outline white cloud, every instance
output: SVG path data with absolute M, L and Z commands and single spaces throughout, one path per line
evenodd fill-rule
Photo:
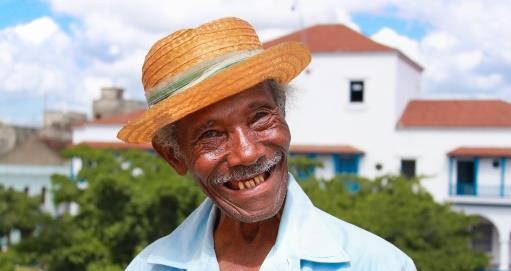
M 473 77 L 472 81 L 480 88 L 484 90 L 491 90 L 497 86 L 502 82 L 502 75 L 495 73 L 491 73 L 493 74 L 483 75 L 477 75 Z
M 459 42 L 457 38 L 450 34 L 445 32 L 433 32 L 426 35 L 426 36 L 423 40 L 423 45 L 434 50 L 444 51 L 448 51 L 454 49 L 458 46 Z
M 480 65 L 483 59 L 483 53 L 479 50 L 471 50 L 473 51 L 461 52 L 456 56 L 459 70 L 464 71 L 469 71 L 474 69 L 479 65 Z
M 423 38 L 412 39 L 391 28 L 382 28 L 372 36 L 375 40 L 399 49 L 424 66 L 424 92 L 441 94 L 445 92 L 466 93 L 484 92 L 511 98 L 511 49 L 508 13 L 511 8 L 510 1 L 456 0 L 451 1 L 427 0 L 410 1 L 400 0 L 361 1 L 357 0 L 268 0 L 252 1 L 226 0 L 149 0 L 145 1 L 57 0 L 46 0 L 54 12 L 70 16 L 72 20 L 70 31 L 64 31 L 51 18 L 43 17 L 21 25 L 0 29 L 0 89 L 5 92 L 36 96 L 48 93 L 50 106 L 62 106 L 66 103 L 79 110 L 90 110 L 91 100 L 99 95 L 99 87 L 113 84 L 127 88 L 127 96 L 143 98 L 140 69 L 146 51 L 157 39 L 180 28 L 193 27 L 213 19 L 225 16 L 237 16 L 248 20 L 255 26 L 263 41 L 271 39 L 306 26 L 321 23 L 343 23 L 358 31 L 359 27 L 351 20 L 353 12 L 371 13 L 376 16 L 392 17 L 423 24 L 427 29 Z
M 29 42 L 36 45 L 39 45 L 59 31 L 58 25 L 51 19 L 47 17 L 41 17 L 27 24 L 21 25 L 11 29 L 21 40 Z
M 61 89 L 61 83 L 67 75 L 73 69 L 69 69 L 69 65 L 72 61 L 68 59 L 59 57 L 70 52 L 70 39 L 63 33 L 52 19 L 44 17 L 22 25 L 5 29 L 0 31 L 0 66 L 5 68 L 0 69 L 0 87 L 3 91 L 12 92 L 21 91 L 39 95 L 43 93 Z
M 372 39 L 376 41 L 394 48 L 398 49 L 405 54 L 415 61 L 421 63 L 421 55 L 419 47 L 419 43 L 415 40 L 400 34 L 390 28 L 384 27 L 378 31 L 378 32 L 371 36 Z

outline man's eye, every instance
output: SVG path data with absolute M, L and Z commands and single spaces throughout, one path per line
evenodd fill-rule
M 254 121 L 257 121 L 267 116 L 268 114 L 269 113 L 264 111 L 261 111 L 257 112 L 254 116 Z
M 207 138 L 211 138 L 220 136 L 220 132 L 213 130 L 209 130 L 205 132 L 199 137 L 202 139 Z

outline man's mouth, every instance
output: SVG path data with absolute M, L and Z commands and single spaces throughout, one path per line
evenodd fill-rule
M 233 190 L 239 190 L 252 189 L 263 183 L 268 180 L 272 173 L 275 168 L 276 164 L 270 168 L 270 169 L 251 178 L 242 180 L 234 180 L 224 183 L 225 186 Z

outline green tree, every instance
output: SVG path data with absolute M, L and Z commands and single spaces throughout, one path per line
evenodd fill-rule
M 311 176 L 315 168 L 320 168 L 324 166 L 320 161 L 311 158 L 305 155 L 292 155 L 288 157 L 288 170 L 297 178 L 302 179 L 306 179 Z
M 38 222 L 45 216 L 40 210 L 39 206 L 41 201 L 39 196 L 31 197 L 22 192 L 16 191 L 11 188 L 5 188 L 0 184 L 0 236 L 6 236 L 9 243 L 9 235 L 11 231 L 16 230 L 20 231 L 22 238 L 28 238 L 34 231 Z
M 419 180 L 409 180 L 403 177 L 391 176 L 386 176 L 371 180 L 349 176 L 337 176 L 331 180 L 324 181 L 312 179 L 300 183 L 315 205 L 333 215 L 370 231 L 391 242 L 404 251 L 415 261 L 418 270 L 425 271 L 448 271 L 479 270 L 487 266 L 488 258 L 485 254 L 471 249 L 470 242 L 473 235 L 470 231 L 471 227 L 477 223 L 479 219 L 451 210 L 449 205 L 435 202 L 431 195 L 420 186 Z
M 65 158 L 78 157 L 83 161 L 83 167 L 77 176 L 71 180 L 68 176 L 56 175 L 52 177 L 52 190 L 55 204 L 67 207 L 74 203 L 79 206 L 78 214 L 71 216 L 68 208 L 59 208 L 67 211 L 53 218 L 46 216 L 33 220 L 30 212 L 22 210 L 23 218 L 17 218 L 11 210 L 17 210 L 19 215 L 24 206 L 11 199 L 19 196 L 14 192 L 15 196 L 9 194 L 9 200 L 0 199 L 0 232 L 15 226 L 21 230 L 27 220 L 34 223 L 29 225 L 36 229 L 33 237 L 22 240 L 19 244 L 12 246 L 7 253 L 0 253 L 0 270 L 14 270 L 14 265 L 21 265 L 42 268 L 49 271 L 60 270 L 92 271 L 97 270 L 122 270 L 137 253 L 149 243 L 169 233 L 183 221 L 198 205 L 205 197 L 191 178 L 178 176 L 168 165 L 154 155 L 149 153 L 135 150 L 131 151 L 98 150 L 85 147 L 78 147 L 64 151 Z M 5 194 L 0 189 L 0 197 Z
M 65 151 L 64 156 L 81 158 L 84 166 L 74 179 L 59 175 L 53 176 L 53 191 L 56 204 L 67 206 L 74 201 L 80 207 L 77 215 L 64 214 L 54 217 L 42 216 L 34 220 L 30 237 L 11 247 L 7 253 L 0 253 L 0 270 L 13 270 L 15 265 L 31 266 L 50 271 L 59 270 L 92 271 L 101 270 L 122 271 L 130 260 L 148 244 L 172 231 L 193 211 L 205 197 L 190 176 L 180 177 L 162 160 L 151 153 L 133 150 L 125 151 L 100 150 L 78 147 Z M 469 243 L 472 236 L 469 228 L 476 223 L 477 219 L 452 211 L 449 205 L 436 203 L 433 199 L 420 185 L 419 180 L 407 180 L 400 177 L 383 177 L 371 180 L 350 176 L 337 176 L 331 180 L 318 180 L 310 175 L 307 180 L 299 182 L 316 206 L 338 217 L 369 230 L 392 242 L 412 257 L 420 271 L 447 271 L 476 270 L 486 266 L 488 259 L 484 254 L 471 250 Z M 0 231 L 24 224 L 13 220 L 12 210 L 25 207 L 14 207 L 12 198 L 17 196 L 4 196 L 6 189 L 0 190 L 0 216 L 12 217 L 0 220 Z M 292 157 L 290 161 L 290 170 L 307 170 L 321 164 L 306 157 Z M 24 216 L 34 217 L 32 212 L 23 211 Z M 15 206 L 33 206 L 28 204 Z
M 56 175 L 52 177 L 55 204 L 67 206 L 74 202 L 80 207 L 77 215 L 61 214 L 56 218 L 40 223 L 37 236 L 16 246 L 16 251 L 25 255 L 31 255 L 31 261 L 34 266 L 42 267 L 48 270 L 122 270 L 137 253 L 149 243 L 169 233 L 183 221 L 198 205 L 205 198 L 191 178 L 178 176 L 165 162 L 150 153 L 133 150 L 126 151 L 98 150 L 85 147 L 78 147 L 64 151 L 64 157 L 79 157 L 82 161 L 83 167 L 76 177 L 71 179 L 66 176 Z

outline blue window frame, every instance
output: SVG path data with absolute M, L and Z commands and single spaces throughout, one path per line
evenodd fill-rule
M 337 174 L 353 174 L 358 175 L 359 157 L 359 155 L 338 154 L 334 154 L 334 158 L 335 172 Z
M 472 159 L 456 160 L 456 167 L 457 171 L 456 176 L 456 195 L 477 195 L 477 179 L 478 171 L 479 159 L 480 158 L 476 157 Z
M 359 167 L 359 163 L 360 155 L 356 154 L 357 155 L 347 154 L 333 154 L 335 170 L 335 174 L 345 174 L 358 175 Z M 354 180 L 346 179 L 346 184 L 348 191 L 354 193 L 358 192 L 360 189 L 360 184 Z

